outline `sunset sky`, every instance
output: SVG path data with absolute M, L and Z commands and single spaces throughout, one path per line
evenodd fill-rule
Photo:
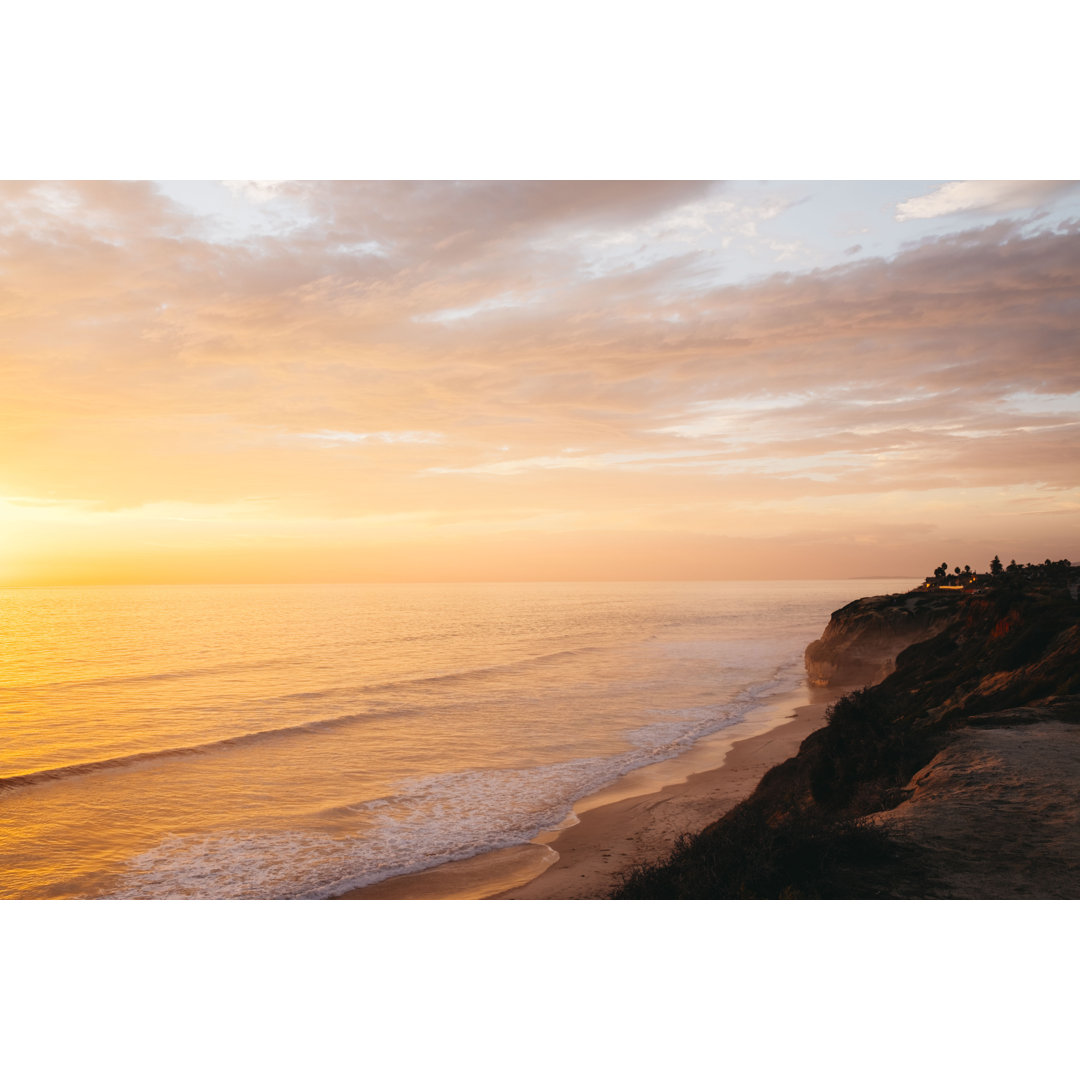
M 1080 557 L 1080 183 L 1006 181 L 871 182 L 109 182 L 0 184 L 0 584 L 778 578 L 925 575 L 943 560 L 984 569 L 994 554 L 1022 561 Z

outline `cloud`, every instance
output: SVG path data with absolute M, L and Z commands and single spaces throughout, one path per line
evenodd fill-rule
M 556 233 L 594 229 L 614 229 L 652 220 L 710 195 L 718 185 L 705 181 L 435 182 L 376 182 L 294 182 L 281 185 L 277 191 L 302 203 L 328 237 L 378 241 L 387 251 L 402 257 L 420 254 L 443 265 L 484 251 L 489 255 L 510 247 L 519 252 L 525 243 Z
M 1034 208 L 1052 200 L 1080 185 L 1079 181 L 1034 181 L 1002 180 L 998 181 L 962 181 L 947 183 L 925 195 L 906 200 L 897 206 L 896 220 L 901 221 L 934 218 L 955 214 L 976 213 L 995 213 Z
M 483 474 L 509 476 L 536 470 L 548 470 L 575 469 L 595 471 L 606 471 L 626 469 L 641 471 L 650 471 L 658 465 L 673 466 L 709 465 L 696 454 L 676 450 L 659 453 L 640 452 L 634 453 L 609 453 L 590 455 L 575 455 L 569 452 L 563 454 L 525 459 L 498 461 L 463 467 L 431 467 L 427 471 L 434 474 Z
M 221 183 L 235 195 L 257 204 L 269 202 L 279 195 L 286 182 L 279 180 L 226 180 Z
M 423 444 L 440 442 L 444 436 L 437 432 L 413 431 L 386 431 L 364 432 L 336 431 L 324 431 L 315 433 L 301 433 L 295 437 L 335 443 L 360 443 L 371 440 L 384 443 L 404 443 Z
M 1024 514 L 1046 514 L 1077 496 L 1080 306 L 1080 226 L 997 223 L 921 241 L 896 255 L 721 287 L 700 250 L 671 255 L 657 230 L 724 220 L 719 195 L 709 185 L 303 185 L 288 181 L 277 196 L 303 205 L 289 229 L 240 241 L 211 233 L 151 185 L 13 184 L 0 202 L 0 310 L 4 331 L 0 450 L 4 494 L 114 508 L 165 503 L 221 507 L 260 497 L 251 530 L 262 520 L 356 521 L 423 514 L 441 530 L 588 529 L 607 536 L 670 531 L 716 535 L 737 515 L 741 535 L 766 536 L 785 528 L 842 532 L 899 536 L 909 524 L 998 522 L 1025 492 Z M 641 250 L 595 259 L 600 238 L 627 235 Z M 953 495 L 930 509 L 927 492 Z M 875 519 L 858 523 L 860 502 Z

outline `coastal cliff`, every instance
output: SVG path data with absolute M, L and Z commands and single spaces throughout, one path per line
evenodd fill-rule
M 753 795 L 695 837 L 683 837 L 668 860 L 630 873 L 615 898 L 1080 898 L 1080 614 L 1074 570 L 1053 577 L 1016 574 L 972 582 L 972 588 L 945 590 L 929 587 L 902 594 L 861 599 L 835 612 L 821 637 L 806 649 L 807 678 L 818 685 L 857 687 L 830 707 L 828 723 L 805 739 L 796 755 L 767 773 Z
M 952 593 L 915 592 L 898 596 L 878 596 L 856 600 L 833 613 L 822 637 L 812 642 L 805 651 L 805 663 L 810 684 L 817 686 L 861 686 L 880 681 L 894 670 L 896 656 L 908 646 L 936 635 L 953 620 L 960 597 Z

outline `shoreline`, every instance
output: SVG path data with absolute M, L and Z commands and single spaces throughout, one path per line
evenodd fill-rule
M 354 889 L 330 899 L 365 900 L 426 899 L 603 899 L 612 891 L 622 873 L 636 863 L 663 858 L 682 834 L 698 832 L 751 794 L 766 771 L 795 754 L 804 738 L 824 724 L 827 707 L 853 687 L 818 688 L 806 685 L 754 708 L 739 724 L 701 739 L 685 754 L 632 771 L 607 787 L 581 799 L 559 829 L 540 834 L 531 841 Z

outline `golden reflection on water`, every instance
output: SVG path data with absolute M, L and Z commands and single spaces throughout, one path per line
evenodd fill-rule
M 773 676 L 782 656 L 789 663 L 851 587 L 846 583 L 746 587 L 746 583 L 640 583 L 554 586 L 204 587 L 0 590 L 5 647 L 0 654 L 0 896 L 189 895 L 306 895 L 359 872 L 385 873 L 394 867 L 532 836 L 558 823 L 581 792 L 664 750 L 665 735 L 721 713 L 747 685 Z M 44 770 L 67 770 L 55 778 L 12 784 Z

